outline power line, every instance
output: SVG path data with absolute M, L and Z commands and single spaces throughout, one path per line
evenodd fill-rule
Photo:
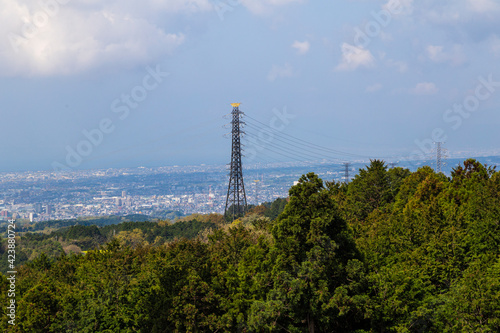
M 315 159 L 319 157 L 324 159 L 325 157 L 324 155 L 318 156 L 319 155 L 310 154 L 306 152 L 298 150 L 297 149 L 297 148 L 292 145 L 291 144 L 292 148 L 284 146 L 278 143 L 270 142 L 266 142 L 262 144 L 260 144 L 257 142 L 251 142 L 254 144 L 264 149 L 272 150 L 268 148 L 270 146 L 276 149 L 286 151 L 287 153 L 291 153 L 296 157 L 300 159 L 306 159 L 311 158 Z M 255 134 L 247 132 L 246 135 L 254 139 L 259 139 Z M 274 152 L 279 154 L 281 155 L 285 155 L 285 154 L 274 151 Z M 285 144 L 287 144 L 286 141 Z M 287 156 L 290 157 L 290 155 Z
M 291 147 L 296 150 L 303 151 L 308 151 L 307 155 L 311 155 L 308 153 L 312 153 L 322 157 L 320 158 L 325 158 L 339 161 L 343 161 L 346 159 L 341 159 L 327 155 L 323 152 L 317 152 L 318 148 L 310 147 L 301 143 L 297 143 L 292 141 L 287 138 L 277 135 L 273 134 L 273 135 L 269 141 L 264 143 L 268 144 L 274 141 L 278 141 L 287 145 Z M 262 129 L 253 125 L 248 124 L 249 127 L 255 130 L 261 131 Z M 254 133 L 255 140 L 263 140 L 258 137 Z M 285 149 L 290 149 L 289 147 Z M 251 142 L 254 143 L 256 142 Z
M 350 153 L 336 150 L 315 144 L 295 137 L 285 133 L 279 131 L 270 126 L 263 123 L 253 118 L 248 116 L 249 119 L 262 125 L 274 132 L 274 134 L 280 136 L 285 137 L 289 140 L 293 140 L 297 144 L 303 145 L 303 146 L 315 149 L 324 151 L 335 154 L 348 156 L 352 157 L 363 158 L 374 158 L 372 157 Z M 248 124 L 249 125 L 253 124 L 250 121 Z M 262 127 L 258 128 L 262 130 Z
M 265 145 L 261 145 L 257 143 L 255 144 L 260 147 L 262 147 L 261 148 L 282 156 L 289 158 L 296 161 L 302 162 L 305 159 L 302 157 L 297 157 L 297 155 L 290 155 L 279 150 L 284 148 L 280 147 L 276 147 L 278 146 L 270 144 Z M 253 135 L 249 133 L 246 133 L 246 135 L 252 137 Z M 275 150 L 268 147 L 270 146 L 277 149 L 279 149 L 277 150 Z

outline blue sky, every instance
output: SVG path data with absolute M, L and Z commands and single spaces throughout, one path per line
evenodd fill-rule
M 372 157 L 394 156 L 398 160 L 431 156 L 431 141 L 444 141 L 450 155 L 499 154 L 500 122 L 500 2 L 491 0 L 420 1 L 404 0 L 365 1 L 247 0 L 108 0 L 68 0 L 20 1 L 0 0 L 0 31 L 1 171 L 93 168 L 225 163 L 229 161 L 230 141 L 222 136 L 230 130 L 222 127 L 227 121 L 221 117 L 231 112 L 230 102 L 242 102 L 240 110 L 262 123 L 249 122 L 248 131 L 258 142 L 246 142 L 249 163 L 288 159 L 275 153 L 286 146 L 286 135 L 337 151 Z M 265 138 L 265 129 L 277 114 L 289 114 L 272 138 Z M 287 154 L 298 160 L 315 154 L 299 145 Z M 328 158 L 350 159 L 356 156 L 328 153 Z

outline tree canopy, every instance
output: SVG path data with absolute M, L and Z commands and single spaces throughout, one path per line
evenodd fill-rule
M 2 308 L 1 330 L 9 332 L 366 332 L 500 332 L 500 172 L 469 159 L 454 169 L 450 178 L 425 166 L 414 172 L 400 168 L 389 169 L 383 161 L 373 160 L 349 183 L 325 182 L 313 173 L 305 174 L 289 192 L 289 198 L 252 208 L 244 217 L 229 223 L 220 215 L 194 215 L 171 225 L 169 221 L 126 223 L 102 228 L 78 226 L 55 231 L 52 235 L 23 235 L 23 242 L 47 242 L 47 253 L 38 253 L 24 264 L 17 267 L 17 317 L 15 326 L 7 325 L 6 308 Z M 74 238 L 89 241 L 102 237 L 106 240 L 84 254 L 66 253 L 56 246 L 55 235 L 62 242 Z M 0 274 L 0 302 L 7 304 L 8 279 Z

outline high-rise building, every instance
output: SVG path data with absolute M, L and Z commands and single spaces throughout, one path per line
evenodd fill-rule
M 48 204 L 46 206 L 46 213 L 47 215 L 51 215 L 53 213 L 53 209 L 52 205 Z
M 42 204 L 40 203 L 35 203 L 34 207 L 35 213 L 39 214 L 42 213 Z

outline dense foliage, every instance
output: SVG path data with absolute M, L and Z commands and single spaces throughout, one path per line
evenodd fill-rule
M 65 227 L 76 226 L 74 225 L 87 226 L 103 226 L 121 223 L 122 222 L 134 222 L 149 221 L 153 219 L 149 216 L 138 214 L 131 214 L 133 215 L 122 216 L 118 216 L 114 215 L 110 216 L 90 217 L 81 217 L 76 219 L 60 220 L 52 220 L 34 223 L 23 224 L 19 231 L 24 232 L 31 232 L 53 230 Z
M 122 243 L 130 246 L 151 244 L 160 245 L 178 238 L 194 238 L 203 231 L 207 229 L 213 229 L 222 223 L 222 216 L 215 214 L 202 216 L 198 215 L 191 215 L 180 219 L 175 224 L 169 221 L 149 222 L 125 222 L 99 227 L 95 225 L 73 225 L 45 233 L 19 233 L 20 237 L 16 247 L 16 264 L 21 265 L 38 257 L 43 253 L 50 259 L 55 259 L 63 253 L 68 254 L 73 253 L 78 254 L 84 251 L 92 250 L 104 245 L 115 237 L 119 239 Z M 0 248 L 0 272 L 4 273 L 9 270 L 7 238 L 2 240 Z
M 283 210 L 275 220 L 269 217 L 270 204 L 253 208 L 249 215 L 226 225 L 222 216 L 197 218 L 201 224 L 215 218 L 214 225 L 194 237 L 155 243 L 156 238 L 165 236 L 142 225 L 133 227 L 124 223 L 120 232 L 142 231 L 142 238 L 114 237 L 102 248 L 83 255 L 63 255 L 54 261 L 44 254 L 18 268 L 17 326 L 9 326 L 4 313 L 0 326 L 4 331 L 21 332 L 395 332 L 499 332 L 500 325 L 500 173 L 473 160 L 468 160 L 454 170 L 450 178 L 424 167 L 413 173 L 401 168 L 388 169 L 382 161 L 374 160 L 349 183 L 324 182 L 312 173 L 303 176 L 290 192 Z M 67 229 L 59 234 L 64 238 L 76 233 L 92 238 L 109 235 L 113 228 L 103 229 Z M 6 304 L 7 279 L 1 275 L 1 303 Z

